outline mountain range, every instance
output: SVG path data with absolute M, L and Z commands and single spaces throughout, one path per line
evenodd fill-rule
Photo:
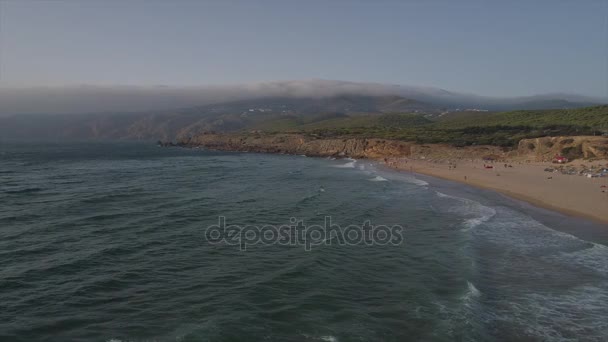
M 442 89 L 379 84 L 321 80 L 273 82 L 235 86 L 177 88 L 165 87 L 93 87 L 89 86 L 58 88 L 0 89 L 0 138 L 33 139 L 171 139 L 207 132 L 229 132 L 265 128 L 288 122 L 309 122 L 342 116 L 356 116 L 395 113 L 416 113 L 431 119 L 448 116 L 466 110 L 479 112 L 527 109 L 564 109 L 584 107 L 608 102 L 604 100 L 575 95 L 557 94 L 510 98 L 497 98 L 450 92 Z

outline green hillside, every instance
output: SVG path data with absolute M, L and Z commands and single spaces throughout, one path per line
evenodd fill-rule
M 449 114 L 434 121 L 417 114 L 392 114 L 347 116 L 349 115 L 322 115 L 312 118 L 296 117 L 267 121 L 255 127 L 268 132 L 295 132 L 324 137 L 338 136 L 343 137 L 369 137 L 415 141 L 421 143 L 447 143 L 459 146 L 485 144 L 509 147 L 517 144 L 520 139 L 547 136 L 572 135 L 588 135 L 601 134 L 608 130 L 608 106 L 598 106 L 578 109 L 521 111 L 495 113 L 473 112 Z
M 266 121 L 253 126 L 256 129 L 264 130 L 270 132 L 311 132 L 319 130 L 337 130 L 361 128 L 367 128 L 400 129 L 432 124 L 434 122 L 420 115 L 414 114 L 363 114 L 350 116 L 342 114 L 322 114 L 324 115 L 302 116 L 295 116 L 273 120 Z
M 448 117 L 440 121 L 442 127 L 453 128 L 471 127 L 471 125 L 480 126 L 528 126 L 535 127 L 558 126 L 601 127 L 608 129 L 608 105 L 603 106 L 589 107 L 576 109 L 530 110 L 525 110 L 495 113 L 487 113 L 479 112 L 465 116 L 452 118 Z

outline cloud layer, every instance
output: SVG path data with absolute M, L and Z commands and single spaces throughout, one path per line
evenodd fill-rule
M 268 97 L 309 97 L 316 98 L 347 94 L 368 95 L 398 95 L 420 101 L 451 106 L 481 106 L 527 100 L 523 98 L 499 99 L 451 92 L 436 88 L 430 88 L 395 85 L 312 79 L 314 80 L 264 82 L 223 86 L 177 87 L 159 86 L 92 86 L 88 85 L 59 87 L 0 88 L 0 116 L 30 113 L 46 114 L 51 113 L 87 113 L 110 112 L 156 111 L 196 106 L 220 102 Z M 604 102 L 600 100 L 571 95 L 553 94 L 526 98 L 533 100 L 548 98 L 557 98 L 568 101 L 591 102 Z

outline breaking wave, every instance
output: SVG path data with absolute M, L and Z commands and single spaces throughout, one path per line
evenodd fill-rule
M 463 227 L 463 231 L 467 231 L 480 225 L 489 220 L 496 215 L 496 210 L 490 207 L 483 205 L 479 202 L 464 198 L 449 195 L 436 191 L 435 194 L 439 197 L 456 201 L 456 205 L 450 207 L 447 211 L 452 213 L 456 213 L 465 217 L 462 223 Z
M 418 179 L 414 177 L 408 177 L 404 178 L 406 182 L 414 184 L 421 186 L 428 186 L 429 184 L 428 182 Z
M 377 176 L 371 179 L 369 179 L 370 181 L 379 182 L 384 181 L 388 181 L 387 179 L 381 176 Z
M 354 159 L 348 158 L 346 159 L 350 161 L 346 163 L 341 165 L 336 165 L 333 167 L 340 168 L 355 168 L 355 165 L 357 161 Z

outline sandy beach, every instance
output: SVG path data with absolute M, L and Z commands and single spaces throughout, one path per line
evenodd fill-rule
M 532 162 L 509 160 L 497 162 L 490 162 L 482 160 L 454 161 L 434 161 L 404 158 L 395 158 L 385 160 L 386 165 L 393 168 L 465 183 L 474 186 L 494 190 L 515 198 L 546 208 L 608 224 L 608 177 L 589 178 L 583 175 L 572 175 L 545 171 L 549 168 L 555 168 L 556 164 L 544 162 Z M 608 162 L 604 160 L 586 164 L 600 165 L 605 166 Z M 572 166 L 580 168 L 581 163 L 572 163 Z

